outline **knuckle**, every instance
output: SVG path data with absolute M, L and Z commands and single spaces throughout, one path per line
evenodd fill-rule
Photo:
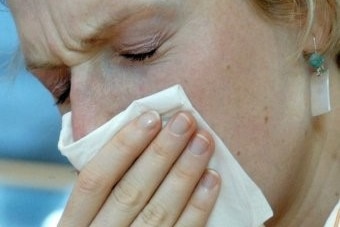
M 185 182 L 189 182 L 193 179 L 194 175 L 190 169 L 188 168 L 186 168 L 182 166 L 178 166 L 174 168 L 173 173 L 173 174 L 176 179 L 180 179 L 180 180 Z
M 190 202 L 188 205 L 186 212 L 187 212 L 186 217 L 183 218 L 178 221 L 174 226 L 175 227 L 193 227 L 206 226 L 212 207 L 208 205 L 208 206 L 204 203 L 200 203 Z
M 103 177 L 99 175 L 94 173 L 87 170 L 82 170 L 84 171 L 80 172 L 77 183 L 78 189 L 82 192 L 87 194 L 90 193 L 94 193 L 103 191 L 107 186 L 107 184 L 108 180 Z
M 140 205 L 143 197 L 142 196 L 143 194 L 141 190 L 133 184 L 132 183 L 127 181 L 128 180 L 122 180 L 115 188 L 113 192 L 113 195 L 116 201 L 120 208 L 120 209 L 129 211 L 130 210 L 135 208 L 139 208 Z
M 159 142 L 155 141 L 150 144 L 149 148 L 152 152 L 152 153 L 156 154 L 158 159 L 163 160 L 168 160 L 171 152 L 168 152 L 166 148 L 166 145 L 161 145 Z
M 196 216 L 203 217 L 204 217 L 210 213 L 210 211 L 211 207 L 206 205 L 206 204 L 200 202 L 192 201 L 189 205 L 191 210 L 192 210 L 193 213 L 196 213 Z
M 155 203 L 150 203 L 149 205 L 145 207 L 145 209 L 141 212 L 140 216 L 143 227 L 144 226 L 156 227 L 163 226 L 162 224 L 166 221 L 168 214 L 166 210 L 162 205 L 158 203 L 154 204 Z
M 131 138 L 126 136 L 126 135 L 117 134 L 117 136 L 113 142 L 109 144 L 111 145 L 111 147 L 115 150 L 117 150 L 125 152 L 132 152 L 136 150 L 138 148 L 134 145 L 134 141 Z M 126 139 L 129 138 L 131 139 Z

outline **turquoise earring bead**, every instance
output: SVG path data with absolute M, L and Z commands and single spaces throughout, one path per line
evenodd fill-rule
M 316 69 L 321 68 L 323 66 L 325 59 L 322 55 L 315 53 L 314 53 L 310 56 L 309 61 L 310 66 L 311 66 Z

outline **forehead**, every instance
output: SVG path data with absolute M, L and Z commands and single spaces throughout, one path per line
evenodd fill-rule
M 23 45 L 28 68 L 49 68 L 58 67 L 63 61 L 59 59 L 51 51 L 56 52 L 58 55 L 64 51 L 57 48 L 66 48 L 71 47 L 71 52 L 69 56 L 77 55 L 76 51 L 85 52 L 88 45 L 91 46 L 99 40 L 104 40 L 112 37 L 114 29 L 124 24 L 125 27 L 131 26 L 135 23 L 142 20 L 154 17 L 181 17 L 189 12 L 193 10 L 192 2 L 199 2 L 199 0 L 188 0 L 184 1 L 178 0 L 106 0 L 98 2 L 97 0 L 80 0 L 67 3 L 63 1 L 55 3 L 55 7 L 46 10 L 51 10 L 51 14 L 62 15 L 62 17 L 55 17 L 54 24 L 43 27 L 49 29 L 53 32 L 40 31 L 30 36 L 24 36 Z M 39 55 L 40 52 L 46 53 Z M 55 32 L 51 30 L 60 30 Z M 50 37 L 41 37 L 45 35 Z M 46 41 L 49 41 L 44 43 L 38 43 Z
M 119 22 L 127 17 L 132 16 L 140 12 L 148 12 L 151 14 L 157 12 L 163 12 L 183 10 L 191 8 L 189 5 L 190 2 L 198 2 L 201 0 L 188 0 L 184 1 L 178 0 L 132 0 L 128 1 L 124 0 L 119 0 L 109 1 L 111 0 L 101 1 L 98 6 L 97 0 L 87 0 L 96 4 L 96 8 L 101 10 L 92 11 L 88 12 L 89 9 L 85 9 L 85 13 L 89 16 L 92 17 L 96 16 L 97 18 L 104 17 L 108 17 L 104 23 L 111 24 L 111 25 Z M 86 4 L 85 2 L 80 4 Z

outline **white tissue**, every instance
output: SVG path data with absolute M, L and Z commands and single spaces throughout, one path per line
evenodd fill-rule
M 220 139 L 202 118 L 199 114 L 193 107 L 180 85 L 176 85 L 163 91 L 139 100 L 134 101 L 128 108 L 97 129 L 81 139 L 74 142 L 72 136 L 71 117 L 71 113 L 64 114 L 62 121 L 62 128 L 58 145 L 62 154 L 66 156 L 79 171 L 120 129 L 130 121 L 142 113 L 148 110 L 155 110 L 159 112 L 164 123 L 176 112 L 182 110 L 191 111 L 197 122 L 199 127 L 209 131 L 213 136 L 215 143 L 215 152 L 209 164 L 209 167 L 218 171 L 222 178 L 222 187 L 217 202 L 211 215 L 207 226 L 212 227 L 256 227 L 260 226 L 268 219 L 272 216 L 272 211 L 261 191 L 243 170 Z
M 339 227 L 340 223 L 340 200 L 339 200 L 336 206 L 327 220 L 327 221 L 324 226 L 325 227 Z

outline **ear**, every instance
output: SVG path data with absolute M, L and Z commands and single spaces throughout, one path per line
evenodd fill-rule
M 322 0 L 315 0 L 316 4 L 314 7 L 314 15 L 313 20 L 310 26 L 310 31 L 308 32 L 303 50 L 305 54 L 312 54 L 315 50 L 320 53 L 324 53 L 329 47 L 331 38 L 333 33 L 335 29 L 333 24 L 336 16 L 336 9 L 334 5 L 332 5 L 336 3 L 331 4 L 332 1 Z

